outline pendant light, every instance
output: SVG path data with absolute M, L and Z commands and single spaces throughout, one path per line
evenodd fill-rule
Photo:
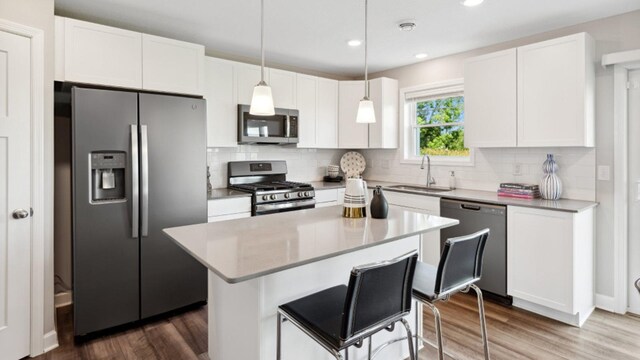
M 368 38 L 367 34 L 368 26 L 368 0 L 365 0 L 365 35 L 364 39 L 365 45 L 365 79 L 364 83 L 365 87 L 365 93 L 364 97 L 360 100 L 357 114 L 356 119 L 356 123 L 374 123 L 376 122 L 373 102 L 369 98 L 368 66 L 367 62 L 368 48 Z
M 264 57 L 265 59 L 264 50 L 264 0 L 261 0 L 261 80 L 254 88 L 252 99 L 250 107 L 249 113 L 253 115 L 266 116 L 274 115 L 275 113 L 271 88 L 264 80 Z

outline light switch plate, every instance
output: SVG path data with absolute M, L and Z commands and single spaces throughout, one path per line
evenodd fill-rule
M 522 164 L 518 163 L 515 163 L 513 166 L 513 175 L 518 176 L 522 175 Z
M 597 168 L 597 176 L 598 180 L 603 181 L 610 181 L 610 166 L 603 165 L 599 165 Z

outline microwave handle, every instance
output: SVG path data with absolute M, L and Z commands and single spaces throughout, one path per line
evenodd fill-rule
M 290 115 L 286 115 L 286 124 L 285 133 L 285 137 L 288 138 L 290 137 L 290 127 L 291 129 Z

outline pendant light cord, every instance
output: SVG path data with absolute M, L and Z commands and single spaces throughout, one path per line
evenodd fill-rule
M 261 83 L 264 83 L 264 65 L 265 61 L 264 44 L 264 0 L 261 0 Z
M 368 76 L 368 64 L 367 60 L 368 56 L 368 6 L 368 0 L 365 0 L 365 55 L 365 83 L 364 81 L 365 89 L 365 98 L 369 98 Z

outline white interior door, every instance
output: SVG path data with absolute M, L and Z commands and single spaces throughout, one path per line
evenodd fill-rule
M 0 350 L 0 360 L 14 360 L 29 355 L 30 305 L 30 232 L 31 226 L 30 213 L 30 169 L 31 165 L 30 118 L 30 39 L 0 31 Z
M 640 123 L 640 70 L 634 70 L 629 73 L 628 108 L 629 162 L 629 213 L 628 260 L 629 268 L 628 279 L 630 283 L 628 284 L 629 294 L 628 304 L 630 312 L 640 314 L 640 291 L 635 287 L 635 283 L 640 277 L 640 163 Z

